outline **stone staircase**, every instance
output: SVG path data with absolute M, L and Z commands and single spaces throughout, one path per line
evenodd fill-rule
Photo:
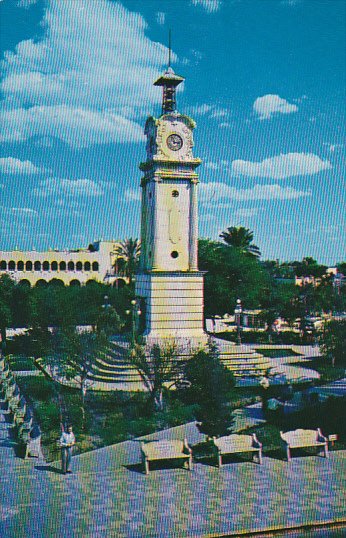
M 141 378 L 135 367 L 128 362 L 127 357 L 129 346 L 128 342 L 119 340 L 120 341 L 111 341 L 106 354 L 96 357 L 92 370 L 88 377 L 94 382 L 95 388 L 103 388 L 125 390 L 143 390 Z M 102 384 L 110 386 L 108 387 L 102 387 Z
M 237 345 L 231 342 L 227 342 L 216 338 L 213 339 L 218 347 L 222 363 L 237 377 L 259 377 L 265 375 L 267 371 L 271 369 L 272 365 L 270 360 L 246 345 Z
M 102 390 L 143 390 L 144 387 L 139 374 L 135 367 L 128 362 L 127 355 L 129 348 L 129 343 L 124 340 L 118 339 L 113 339 L 106 354 L 96 357 L 92 371 L 88 377 L 94 384 L 94 389 Z M 264 375 L 271 367 L 271 361 L 247 346 L 242 346 L 216 339 L 215 339 L 220 351 L 220 357 L 223 364 L 239 378 L 248 377 L 254 378 Z

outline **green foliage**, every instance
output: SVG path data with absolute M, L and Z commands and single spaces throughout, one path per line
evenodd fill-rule
M 323 331 L 319 338 L 320 348 L 325 359 L 330 360 L 333 366 L 336 365 L 346 365 L 346 319 L 343 320 L 332 320 L 325 323 Z
M 150 395 L 154 411 L 162 411 L 164 406 L 163 395 L 165 383 L 172 385 L 181 377 L 183 364 L 179 356 L 181 352 L 178 348 L 175 342 L 160 346 L 157 343 L 148 350 L 143 346 L 139 344 L 135 344 L 129 351 L 128 358 L 129 362 L 134 365 L 139 373 L 144 384 Z
M 140 242 L 138 239 L 128 238 L 118 246 L 115 252 L 117 258 L 115 270 L 119 273 L 117 274 L 121 274 L 129 279 L 129 283 L 131 284 L 138 264 L 140 253 Z
M 242 227 L 228 227 L 227 230 L 221 233 L 220 236 L 225 242 L 228 245 L 236 249 L 243 254 L 250 256 L 259 257 L 261 253 L 258 247 L 252 244 L 253 238 L 253 232 L 246 228 Z
M 228 246 L 218 242 L 203 239 L 199 241 L 199 269 L 206 272 L 205 279 L 205 314 L 207 318 L 214 315 L 223 315 L 224 313 L 233 311 L 238 297 L 241 297 L 243 303 L 248 308 L 255 308 L 259 306 L 262 294 L 269 278 L 266 272 L 262 267 L 256 257 L 252 256 L 248 256 L 238 249 L 231 248 Z
M 187 363 L 185 369 L 185 377 L 190 385 L 186 392 L 186 397 L 188 402 L 196 404 L 195 413 L 196 420 L 200 422 L 199 426 L 199 430 L 209 436 L 220 436 L 229 434 L 231 430 L 233 419 L 229 402 L 231 396 L 231 392 L 235 384 L 233 375 L 228 369 L 224 367 L 219 358 L 217 350 L 212 344 L 208 352 L 200 351 L 193 356 Z

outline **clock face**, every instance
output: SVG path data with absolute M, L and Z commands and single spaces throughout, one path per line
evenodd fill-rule
M 177 134 L 172 134 L 170 135 L 169 135 L 166 142 L 167 142 L 167 145 L 170 150 L 177 151 L 181 149 L 183 145 L 183 139 Z

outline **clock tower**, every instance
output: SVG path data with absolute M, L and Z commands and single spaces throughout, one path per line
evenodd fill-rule
M 176 88 L 185 79 L 174 73 L 170 66 L 166 72 L 153 84 L 163 88 L 162 114 L 159 118 L 149 117 L 145 126 L 145 134 L 147 138 L 146 150 L 147 156 L 146 161 L 140 165 L 143 175 L 141 182 L 142 194 L 141 221 L 141 251 L 139 271 L 136 277 L 136 294 L 141 300 L 144 322 L 144 335 L 149 343 L 163 340 L 168 338 L 190 340 L 192 345 L 203 344 L 207 341 L 203 328 L 203 273 L 198 270 L 198 210 L 197 203 L 198 175 L 196 170 L 202 161 L 193 155 L 193 131 L 196 124 L 191 118 L 176 111 Z

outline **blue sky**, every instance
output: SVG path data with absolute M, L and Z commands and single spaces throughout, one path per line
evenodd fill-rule
M 144 124 L 147 115 L 160 115 L 161 93 L 152 83 L 166 67 L 168 28 L 172 29 L 173 68 L 187 79 L 178 95 L 178 110 L 196 119 L 195 154 L 203 160 L 200 170 L 200 236 L 216 239 L 227 226 L 244 226 L 251 229 L 264 259 L 293 260 L 312 255 L 322 263 L 332 264 L 345 259 L 345 2 L 341 0 L 127 0 L 120 2 L 104 0 L 1 0 L 0 7 L 2 70 L 0 189 L 0 250 L 21 249 L 74 248 L 98 239 L 138 237 L 140 227 L 140 172 L 137 165 L 145 158 Z

